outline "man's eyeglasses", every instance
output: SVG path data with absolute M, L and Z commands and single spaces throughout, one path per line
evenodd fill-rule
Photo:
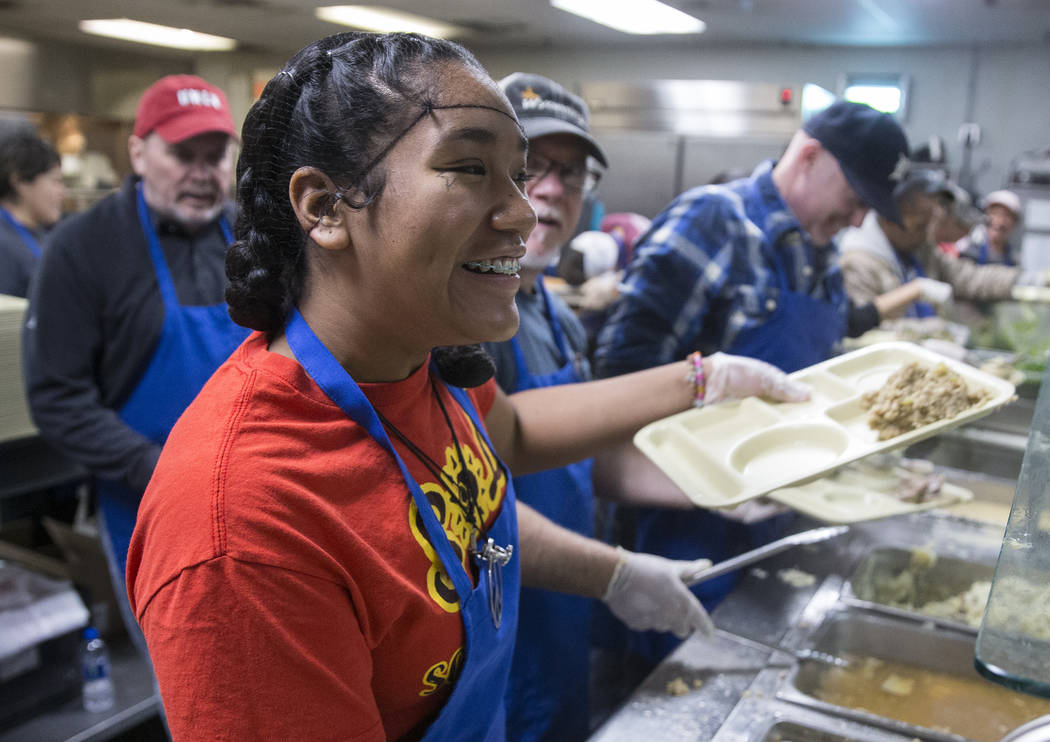
M 526 165 L 526 170 L 531 181 L 540 181 L 554 171 L 565 189 L 574 192 L 588 192 L 597 187 L 602 175 L 601 171 L 590 167 L 585 164 L 565 164 L 534 153 L 529 153 Z

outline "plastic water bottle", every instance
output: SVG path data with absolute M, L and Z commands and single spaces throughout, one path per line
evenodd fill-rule
M 111 709 L 115 703 L 114 687 L 112 682 L 110 661 L 106 644 L 94 627 L 89 626 L 83 630 L 83 645 L 81 658 L 83 705 L 88 712 L 102 712 Z

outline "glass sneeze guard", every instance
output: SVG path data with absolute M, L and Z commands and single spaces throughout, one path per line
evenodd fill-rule
M 1047 369 L 1038 395 L 1025 454 L 986 609 L 976 645 L 975 667 L 985 677 L 1008 687 L 1032 694 L 1050 698 L 1050 388 L 1050 369 Z

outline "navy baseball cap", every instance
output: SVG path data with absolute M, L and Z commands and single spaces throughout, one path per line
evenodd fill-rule
M 803 126 L 803 130 L 817 141 L 836 158 L 848 182 L 864 203 L 890 221 L 900 225 L 900 218 L 894 195 L 895 188 L 907 173 L 909 166 L 909 147 L 905 133 L 892 115 L 880 112 L 864 104 L 840 100 L 809 119 Z
M 516 72 L 502 79 L 499 84 L 511 104 L 527 138 L 532 139 L 552 134 L 563 133 L 571 134 L 582 140 L 590 154 L 604 167 L 608 166 L 606 155 L 589 132 L 589 110 L 584 100 L 548 78 L 535 74 Z

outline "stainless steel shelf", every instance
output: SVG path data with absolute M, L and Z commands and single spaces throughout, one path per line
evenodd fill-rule
M 110 646 L 113 681 L 116 693 L 116 705 L 110 712 L 91 713 L 84 710 L 78 697 L 54 708 L 48 709 L 18 725 L 0 732 L 0 742 L 103 742 L 129 730 L 159 714 L 160 701 L 154 690 L 152 672 L 147 663 L 128 641 L 120 641 Z

